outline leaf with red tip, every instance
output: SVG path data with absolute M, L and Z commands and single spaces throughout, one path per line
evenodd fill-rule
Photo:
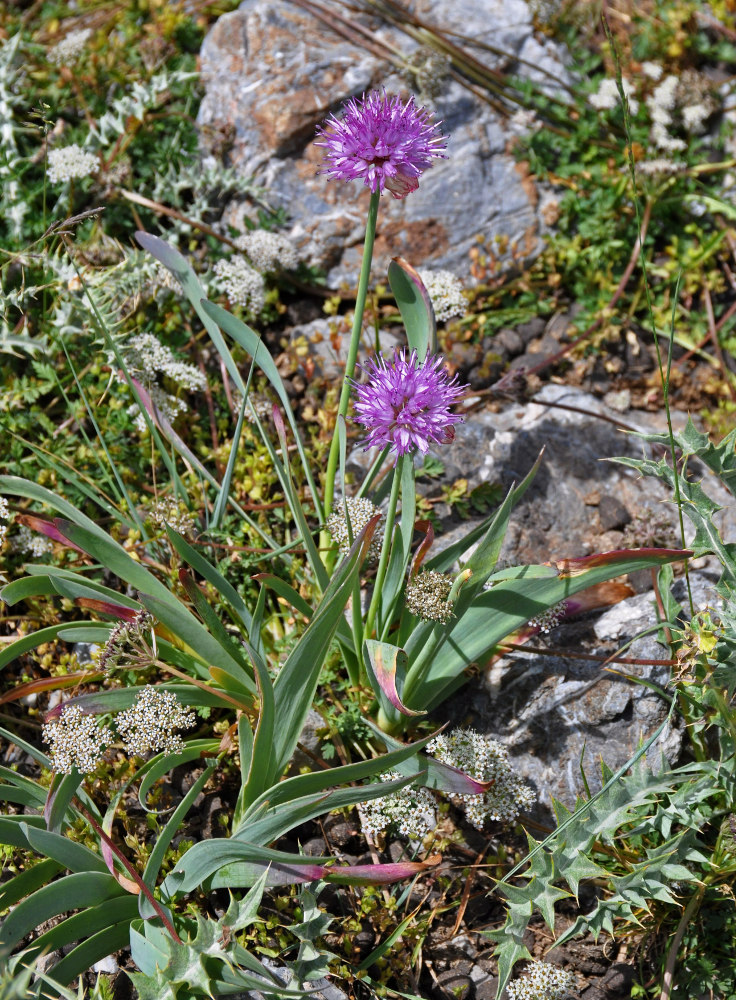
M 83 671 L 56 677 L 50 677 L 40 678 L 17 686 L 1 695 L 0 696 L 0 704 L 19 700 L 30 695 L 51 690 L 57 690 L 99 679 L 105 675 L 100 671 Z
M 387 885 L 417 876 L 434 869 L 442 862 L 442 854 L 435 854 L 420 862 L 405 862 L 334 867 L 325 869 L 322 877 L 326 881 L 338 884 L 356 886 Z
M 423 562 L 430 550 L 434 540 L 434 529 L 431 521 L 417 521 L 415 524 L 415 529 L 425 531 L 425 536 L 418 547 L 412 564 L 411 575 L 414 576 L 418 573 Z
M 588 556 L 561 560 L 553 563 L 561 579 L 578 576 L 593 568 L 603 566 L 613 566 L 617 563 L 625 564 L 621 574 L 632 572 L 640 568 L 650 568 L 653 564 L 662 565 L 680 559 L 684 560 L 693 556 L 692 550 L 657 548 L 641 548 L 628 550 L 615 550 L 603 553 L 596 553 Z
M 131 623 L 135 620 L 140 611 L 107 601 L 91 598 L 79 597 L 74 601 L 79 607 L 98 612 L 126 622 Z
M 409 709 L 403 705 L 396 685 L 403 686 L 407 663 L 407 656 L 404 650 L 389 643 L 381 642 L 377 640 L 367 639 L 364 643 L 366 655 L 365 659 L 369 679 L 376 695 L 382 702 L 386 701 L 405 716 L 418 716 L 426 713 Z
M 47 537 L 79 552 L 84 554 L 82 549 L 68 538 L 63 530 L 63 526 L 67 524 L 65 520 L 58 518 L 50 520 L 29 514 L 17 514 L 16 521 L 28 527 L 32 530 L 41 533 Z

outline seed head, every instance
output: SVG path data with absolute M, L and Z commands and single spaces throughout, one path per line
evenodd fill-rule
M 407 609 L 415 616 L 426 622 L 437 622 L 445 624 L 453 617 L 453 605 L 447 600 L 452 586 L 451 578 L 439 572 L 431 570 L 422 570 L 407 583 L 405 597 Z
M 354 539 L 372 518 L 381 513 L 380 509 L 366 498 L 345 498 L 327 519 L 326 526 L 341 555 L 347 555 L 351 547 L 347 517 L 349 516 L 352 533 Z M 370 545 L 367 558 L 372 562 L 376 561 L 380 555 L 381 543 L 380 522 L 379 522 Z
M 59 719 L 44 725 L 42 732 L 43 741 L 49 745 L 52 769 L 57 773 L 70 774 L 75 766 L 80 773 L 89 774 L 95 770 L 103 757 L 105 747 L 114 741 L 110 730 L 99 726 L 94 716 L 85 714 L 79 706 L 68 705 L 63 708 Z
M 443 157 L 446 141 L 426 110 L 416 106 L 413 97 L 404 104 L 399 96 L 390 97 L 384 92 L 373 91 L 359 100 L 351 99 L 346 103 L 343 118 L 330 116 L 318 132 L 317 145 L 325 148 L 323 173 L 337 180 L 361 179 L 372 192 L 389 190 L 395 198 L 402 199 L 418 187 L 420 174 L 431 166 L 434 158 Z
M 154 656 L 153 651 L 149 643 L 149 636 L 153 628 L 153 618 L 147 610 L 141 610 L 132 621 L 121 621 L 112 630 L 99 658 L 99 668 L 105 671 L 124 666 L 140 667 L 150 664 Z
M 390 447 L 396 457 L 417 450 L 426 454 L 431 444 L 449 443 L 454 437 L 453 425 L 462 421 L 462 417 L 450 413 L 449 408 L 467 386 L 457 384 L 457 375 L 451 381 L 443 366 L 442 357 L 428 355 L 423 362 L 418 363 L 416 350 L 407 357 L 406 350 L 396 351 L 390 362 L 381 357 L 369 360 L 363 368 L 369 379 L 365 384 L 354 383 L 356 399 L 354 404 L 355 420 L 368 430 L 365 447 Z
M 568 601 L 563 600 L 530 619 L 528 623 L 530 627 L 539 629 L 539 631 L 546 634 L 559 625 L 564 617 L 568 607 Z
M 195 725 L 195 713 L 185 711 L 171 692 L 148 686 L 141 690 L 132 708 L 117 715 L 115 722 L 116 728 L 122 739 L 126 752 L 131 756 L 144 756 L 150 752 L 164 751 L 168 753 L 176 753 L 184 749 L 184 743 L 180 735 L 172 731 L 181 728 L 188 729 Z

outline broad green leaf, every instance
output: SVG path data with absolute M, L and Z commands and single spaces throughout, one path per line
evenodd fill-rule
M 65 866 L 51 859 L 51 857 L 27 868 L 9 880 L 0 884 L 0 911 L 6 910 L 22 899 L 30 895 L 45 884 L 50 882 Z
M 83 872 L 66 876 L 38 890 L 17 905 L 0 926 L 0 947 L 13 948 L 29 933 L 46 921 L 70 909 L 81 909 L 100 904 L 124 894 L 112 875 L 96 872 Z
M 416 716 L 425 714 L 421 711 L 417 712 L 406 708 L 401 701 L 400 691 L 403 687 L 407 662 L 406 651 L 389 643 L 368 639 L 364 641 L 365 657 L 364 661 L 370 683 L 386 714 L 390 716 L 394 709 L 403 715 Z
M 428 353 L 436 354 L 438 350 L 436 321 L 431 299 L 417 271 L 403 258 L 395 256 L 388 267 L 388 280 L 398 306 L 406 331 L 408 343 L 412 350 L 416 350 L 420 363 Z
M 49 970 L 55 980 L 65 985 L 71 982 L 104 958 L 126 947 L 129 943 L 130 917 L 102 929 L 77 946 Z M 135 897 L 127 896 L 124 901 L 126 908 L 135 902 Z

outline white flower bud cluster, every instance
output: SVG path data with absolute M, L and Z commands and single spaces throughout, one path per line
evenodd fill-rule
M 5 498 L 0 496 L 0 546 L 1 548 L 6 538 L 8 527 L 8 523 L 2 523 L 10 521 L 10 511 L 8 502 Z
M 383 512 L 366 498 L 348 498 L 341 501 L 327 519 L 326 527 L 342 556 L 347 555 L 351 546 L 350 537 L 348 531 L 348 516 L 349 516 L 353 539 L 358 535 L 373 517 Z M 381 529 L 383 521 L 383 515 L 376 528 L 368 552 L 368 560 L 375 563 L 380 556 L 381 544 Z
M 53 543 L 48 537 L 42 534 L 34 532 L 26 525 L 21 525 L 17 533 L 12 540 L 12 547 L 18 552 L 30 555 L 37 558 L 47 554 L 53 550 Z M 3 528 L 0 525 L 0 533 Z
M 588 97 L 588 103 L 597 110 L 611 110 L 618 106 L 620 98 L 616 79 L 611 78 L 604 78 L 601 82 L 597 91 Z M 639 107 L 639 103 L 633 96 L 631 83 L 626 78 L 622 78 L 622 86 L 628 102 L 631 114 L 637 114 Z
M 444 322 L 455 316 L 464 316 L 467 311 L 467 302 L 464 296 L 462 283 L 452 272 L 445 270 L 430 270 L 420 269 L 418 273 L 427 290 L 438 322 Z
M 50 63 L 59 66 L 70 66 L 79 59 L 85 48 L 86 44 L 93 32 L 90 28 L 72 30 L 47 51 L 47 58 Z
M 213 269 L 218 285 L 227 295 L 231 303 L 239 305 L 254 315 L 260 314 L 265 305 L 265 285 L 262 275 L 252 267 L 245 258 L 239 255 L 235 255 L 229 259 L 222 259 L 216 262 Z
M 48 178 L 51 183 L 59 183 L 86 177 L 96 172 L 99 166 L 98 158 L 92 153 L 86 151 L 76 144 L 72 144 L 68 146 L 49 150 L 48 157 Z
M 150 752 L 159 752 L 176 753 L 184 749 L 183 738 L 173 730 L 192 728 L 195 724 L 195 716 L 193 712 L 186 712 L 172 693 L 147 686 L 139 694 L 132 708 L 118 714 L 115 721 L 116 728 L 122 739 L 126 752 L 131 756 L 144 756 Z
M 405 596 L 406 607 L 411 613 L 425 622 L 436 622 L 444 624 L 450 621 L 453 616 L 453 604 L 447 600 L 452 586 L 452 578 L 433 570 L 423 570 L 409 580 L 406 587 Z
M 571 996 L 576 988 L 575 975 L 563 969 L 541 961 L 536 961 L 527 966 L 523 977 L 508 984 L 507 989 L 509 1000 L 562 1000 L 566 997 Z
M 451 796 L 452 801 L 463 808 L 469 822 L 478 829 L 482 829 L 487 819 L 509 823 L 514 821 L 521 810 L 531 808 L 536 797 L 532 789 L 528 786 L 512 771 L 508 751 L 501 743 L 487 739 L 474 730 L 457 728 L 446 735 L 442 733 L 427 744 L 427 751 L 439 760 L 464 772 L 477 781 L 494 782 L 488 791 L 480 794 L 460 794 Z
M 297 268 L 301 257 L 294 245 L 284 235 L 265 230 L 251 230 L 238 237 L 235 241 L 236 245 L 247 254 L 248 258 L 256 269 L 262 272 L 269 272 L 277 270 L 293 270 Z
M 113 735 L 110 729 L 99 726 L 93 715 L 84 714 L 79 706 L 69 705 L 62 709 L 59 719 L 44 726 L 42 732 L 43 741 L 49 745 L 52 769 L 57 773 L 70 774 L 75 766 L 81 773 L 87 774 L 93 772 L 103 758 L 105 747 L 113 742 Z
M 408 785 L 386 796 L 374 799 L 361 804 L 362 827 L 366 835 L 374 836 L 388 830 L 413 840 L 422 840 L 430 830 L 434 828 L 437 822 L 435 801 L 429 790 L 423 787 L 418 788 Z M 390 781 L 401 777 L 398 772 L 390 771 L 380 775 L 380 781 Z
M 540 632 L 547 634 L 554 628 L 558 626 L 564 617 L 569 603 L 565 599 L 530 619 L 528 625 L 533 628 L 538 628 Z

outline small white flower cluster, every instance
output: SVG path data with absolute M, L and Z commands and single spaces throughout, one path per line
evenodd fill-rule
M 539 961 L 534 961 L 525 969 L 525 976 L 508 984 L 507 989 L 509 1000 L 563 1000 L 567 996 L 571 995 L 576 988 L 575 976 L 571 973 L 551 964 Z
M 231 303 L 239 305 L 254 315 L 258 315 L 265 306 L 265 286 L 263 276 L 251 266 L 245 258 L 239 255 L 235 255 L 229 259 L 222 259 L 216 262 L 213 269 L 218 285 L 227 295 Z
M 37 558 L 47 554 L 53 550 L 53 543 L 48 537 L 42 534 L 34 532 L 26 525 L 21 525 L 17 533 L 12 540 L 12 547 L 19 552 Z M 3 530 L 0 525 L 0 532 Z
M 159 376 L 168 377 L 186 391 L 200 391 L 206 388 L 207 383 L 205 375 L 192 365 L 178 360 L 169 348 L 161 344 L 153 334 L 141 333 L 129 339 L 120 349 L 130 373 L 144 381 L 153 403 L 163 418 L 170 422 L 187 411 L 187 405 L 183 400 L 165 391 L 156 381 Z M 147 431 L 146 420 L 137 403 L 133 403 L 128 409 L 128 413 L 135 418 L 136 427 L 142 435 Z M 108 363 L 115 369 L 115 356 L 108 351 Z
M 434 828 L 437 822 L 435 801 L 429 790 L 423 787 L 418 788 L 408 785 L 386 796 L 361 803 L 362 826 L 365 833 L 373 837 L 377 834 L 389 830 L 413 840 L 422 840 L 430 830 Z M 380 781 L 390 781 L 401 777 L 398 772 L 390 771 L 380 775 Z
M 48 178 L 51 183 L 67 182 L 73 179 L 80 179 L 95 173 L 99 166 L 98 158 L 92 153 L 86 151 L 76 144 L 72 144 L 68 146 L 49 150 L 48 157 Z
M 93 32 L 90 28 L 72 30 L 47 51 L 47 58 L 50 63 L 59 66 L 70 66 L 79 59 L 85 48 L 86 44 Z
M 115 724 L 128 754 L 142 756 L 150 752 L 166 751 L 170 753 L 179 752 L 184 746 L 183 739 L 172 731 L 177 728 L 191 728 L 195 723 L 194 713 L 186 713 L 172 693 L 147 687 L 140 691 L 132 708 L 117 715 Z M 62 708 L 59 718 L 44 725 L 41 738 L 50 746 L 51 769 L 60 774 L 70 774 L 73 768 L 84 774 L 92 773 L 104 757 L 104 751 L 116 740 L 113 731 L 98 724 L 93 714 L 85 714 L 78 705 L 67 705 Z
M 127 366 L 133 373 L 143 375 L 149 380 L 154 380 L 159 376 L 167 376 L 187 391 L 203 391 L 207 385 L 206 377 L 198 368 L 177 359 L 169 347 L 163 345 L 153 334 L 141 333 L 130 338 L 123 347 L 123 353 Z
M 507 124 L 511 131 L 516 135 L 525 135 L 531 132 L 537 132 L 543 127 L 543 123 L 534 110 L 528 109 L 522 107 L 509 117 Z
M 10 511 L 8 503 L 4 497 L 0 496 L 0 546 L 1 548 L 6 538 L 8 527 L 8 523 L 2 523 L 10 521 Z
M 463 293 L 463 286 L 459 279 L 451 272 L 446 270 L 428 270 L 420 269 L 418 273 L 427 290 L 438 322 L 444 322 L 455 316 L 464 316 L 467 311 L 467 302 Z
M 427 744 L 427 751 L 441 761 L 462 771 L 478 781 L 494 782 L 487 792 L 479 794 L 459 794 L 450 797 L 456 804 L 462 806 L 469 822 L 478 829 L 482 829 L 487 819 L 509 823 L 514 821 L 521 810 L 531 808 L 536 797 L 532 789 L 524 783 L 511 769 L 508 750 L 499 742 L 487 739 L 474 730 L 457 728 L 446 735 L 442 733 Z
M 191 513 L 182 505 L 171 499 L 158 501 L 146 511 L 146 519 L 159 528 L 163 529 L 166 524 L 181 535 L 191 534 L 195 525 L 195 520 Z
M 283 235 L 265 230 L 251 230 L 238 237 L 235 241 L 236 245 L 245 252 L 255 268 L 262 272 L 269 272 L 277 270 L 295 270 L 299 264 L 300 256 L 293 244 Z
M 411 613 L 425 622 L 436 622 L 444 624 L 450 621 L 453 616 L 453 604 L 447 600 L 452 586 L 452 579 L 444 574 L 433 570 L 423 570 L 411 578 L 407 584 L 405 592 L 406 607 Z
M 539 629 L 540 632 L 546 634 L 559 625 L 566 613 L 568 602 L 563 600 L 530 619 L 528 623 L 530 627 Z
M 678 152 L 687 149 L 687 142 L 672 135 L 670 131 L 671 127 L 676 124 L 676 114 L 679 110 L 680 125 L 689 135 L 697 135 L 705 131 L 706 123 L 715 108 L 713 101 L 702 78 L 697 73 L 686 73 L 679 77 L 672 74 L 665 77 L 658 85 L 646 101 L 652 123 L 651 137 L 656 147 L 665 152 Z
M 141 610 L 131 622 L 121 621 L 112 630 L 100 655 L 98 663 L 100 669 L 106 672 L 120 666 L 142 666 L 150 664 L 153 658 L 153 650 L 148 642 L 148 635 L 153 629 L 153 618 L 147 610 Z
M 644 75 L 655 82 L 660 80 L 664 71 L 661 65 L 652 61 L 644 61 L 641 65 L 641 70 Z
M 663 176 L 672 175 L 680 172 L 685 168 L 685 164 L 662 158 L 640 161 L 635 164 L 636 173 L 647 176 Z
M 351 546 L 348 530 L 348 516 L 349 516 L 353 539 L 359 534 L 372 518 L 381 513 L 380 509 L 366 498 L 348 498 L 341 501 L 326 520 L 326 527 L 342 556 L 347 555 Z M 383 516 L 375 531 L 368 552 L 368 560 L 373 563 L 379 559 L 381 548 L 381 528 L 383 521 Z
M 132 708 L 118 714 L 115 721 L 116 728 L 122 738 L 125 750 L 130 756 L 144 756 L 150 752 L 164 751 L 168 753 L 174 753 L 182 751 L 185 745 L 180 735 L 174 732 L 175 729 L 188 729 L 195 725 L 195 713 L 185 711 L 171 692 L 158 690 L 148 685 L 139 694 Z
M 588 103 L 597 110 L 611 110 L 618 106 L 620 98 L 616 79 L 611 78 L 604 78 L 601 82 L 597 91 L 588 97 Z M 639 108 L 639 103 L 633 96 L 631 83 L 626 78 L 622 78 L 622 87 L 628 102 L 631 114 L 636 115 Z
M 93 715 L 84 714 L 79 706 L 69 705 L 62 709 L 59 719 L 43 726 L 42 738 L 50 747 L 51 766 L 56 773 L 70 774 L 75 766 L 81 773 L 87 774 L 93 772 L 103 758 L 105 748 L 113 741 L 113 735 L 110 729 L 99 726 Z

